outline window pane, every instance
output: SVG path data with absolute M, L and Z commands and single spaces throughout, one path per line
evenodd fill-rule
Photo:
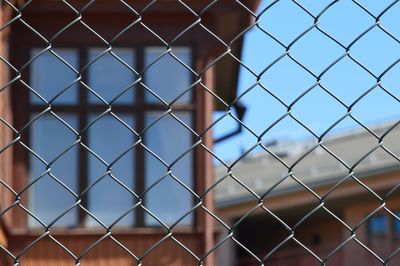
M 387 219 L 386 215 L 373 215 L 368 221 L 368 228 L 370 235 L 374 236 L 375 235 L 384 235 L 387 231 Z
M 154 92 L 166 102 L 170 102 L 190 87 L 192 83 L 192 76 L 190 71 L 168 53 L 146 70 L 145 75 L 145 85 Z M 145 50 L 145 65 L 147 66 L 156 61 L 159 56 L 165 52 L 165 48 L 159 47 L 150 47 Z M 185 48 L 173 48 L 172 53 L 188 66 L 191 67 L 191 53 L 189 48 Z M 146 90 L 146 102 L 159 103 L 159 100 Z M 179 98 L 178 102 L 191 102 L 191 91 L 189 91 L 180 98 Z
M 146 207 L 166 224 L 172 224 L 193 207 L 193 197 L 183 186 L 169 176 L 167 176 L 146 194 Z M 145 136 L 146 146 L 169 165 L 182 154 L 187 151 L 193 142 L 191 133 L 171 116 L 165 116 L 147 131 Z M 172 174 L 189 187 L 192 188 L 193 184 L 193 156 L 191 151 L 178 161 L 172 168 Z M 167 168 L 154 157 L 146 152 L 145 184 L 147 188 L 153 184 L 167 173 Z M 183 113 L 176 115 L 187 125 L 192 126 L 191 116 L 189 113 Z M 146 124 L 148 125 L 157 119 L 162 113 L 153 112 L 146 115 Z M 145 224 L 153 226 L 159 226 L 159 223 L 146 213 L 145 220 Z M 192 213 L 179 223 L 181 225 L 190 225 L 194 222 Z
M 77 74 L 63 62 L 51 53 L 52 52 L 47 51 L 34 60 L 31 66 L 30 77 L 30 84 L 32 88 L 48 101 L 54 97 L 68 86 L 75 80 L 77 79 Z M 75 83 L 67 89 L 68 90 L 56 98 L 55 103 L 70 104 L 77 102 L 77 90 L 79 84 Z M 57 54 L 67 62 L 76 70 L 78 70 L 78 55 L 76 50 L 72 49 L 53 49 Z M 31 103 L 42 104 L 42 100 L 32 93 L 31 92 L 30 99 Z M 32 49 L 32 57 L 38 54 L 42 49 Z
M 49 175 L 45 175 L 32 186 L 29 192 L 29 209 L 45 223 L 50 223 L 61 214 L 69 208 L 76 202 L 76 198 Z M 68 148 L 76 139 L 76 135 L 54 117 L 50 115 L 44 115 L 32 124 L 30 138 L 31 148 L 48 163 Z M 77 162 L 78 148 L 74 147 L 64 154 L 51 165 L 51 173 L 72 190 L 77 193 Z M 40 176 L 46 170 L 46 166 L 34 156 L 30 154 L 30 181 L 32 181 Z M 77 219 L 77 208 L 74 208 L 55 224 L 58 226 L 71 226 L 76 225 Z M 61 118 L 70 125 L 76 128 L 77 124 L 76 116 L 64 114 Z M 29 216 L 29 226 L 40 226 L 35 219 Z
M 135 74 L 130 69 L 109 53 L 104 54 L 89 67 L 89 87 L 93 90 L 109 103 L 112 100 L 133 83 L 135 79 Z M 112 51 L 130 67 L 134 68 L 134 64 L 135 58 L 133 49 L 113 49 Z M 124 94 L 120 96 L 116 102 L 121 103 L 132 103 L 134 98 L 134 87 L 130 87 Z M 89 61 L 92 61 L 104 51 L 103 49 L 89 49 Z M 92 103 L 98 103 L 101 101 L 94 94 L 89 92 L 89 101 Z
M 110 225 L 132 207 L 137 201 L 135 197 L 115 180 L 111 176 L 107 175 L 89 190 L 89 211 L 93 214 L 105 224 Z M 101 118 L 90 127 L 89 132 L 89 148 L 93 151 L 109 164 L 130 148 L 136 139 L 135 135 L 112 116 L 108 115 Z M 134 153 L 135 149 L 132 149 L 112 166 L 112 175 L 126 186 L 132 190 L 134 189 Z M 106 174 L 107 167 L 92 155 L 89 155 L 89 184 L 91 185 Z M 117 226 L 129 226 L 134 224 L 134 214 L 131 212 L 119 222 Z M 120 118 L 132 127 L 134 122 L 133 116 L 125 115 L 119 115 Z M 99 224 L 94 220 L 88 220 L 88 226 L 98 226 Z M 99 115 L 91 115 L 88 120 L 92 121 Z

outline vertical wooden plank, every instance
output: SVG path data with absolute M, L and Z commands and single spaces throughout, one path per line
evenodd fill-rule
M 197 163 L 196 168 L 196 192 L 201 195 L 212 183 L 212 160 L 207 152 L 203 148 L 199 147 L 195 150 Z M 196 110 L 202 110 L 196 112 L 196 131 L 201 134 L 207 126 L 211 124 L 213 108 L 213 101 L 203 87 L 199 86 L 196 89 Z M 197 227 L 203 234 L 202 240 L 203 246 L 202 250 L 196 255 L 201 257 L 206 252 L 214 245 L 213 234 L 213 223 L 210 216 L 205 213 L 201 208 L 198 208 L 196 213 L 197 215 Z M 203 51 L 197 54 L 195 70 L 198 73 L 202 72 L 208 62 L 207 53 Z M 208 89 L 212 89 L 214 80 L 213 69 L 210 69 L 202 75 L 202 82 Z M 212 136 L 211 132 L 208 132 L 202 136 L 202 143 L 210 149 L 212 146 Z M 213 201 L 211 193 L 202 199 L 204 206 L 210 210 L 213 211 Z M 212 257 L 208 265 L 214 266 Z
M 215 243 L 214 238 L 214 222 L 213 218 L 209 215 L 204 215 L 204 248 L 205 252 L 213 248 Z M 214 110 L 214 98 L 208 93 L 204 90 L 202 90 L 202 96 L 203 102 L 201 110 L 204 110 L 203 127 L 204 128 L 212 123 L 212 114 Z M 212 185 L 213 181 L 213 164 L 211 156 L 207 152 L 203 151 L 202 155 L 204 163 L 204 186 L 203 190 L 208 188 Z M 212 91 L 215 77 L 214 76 L 215 72 L 213 66 L 205 74 L 205 85 Z M 205 198 L 204 203 L 207 209 L 214 213 L 214 198 L 212 192 L 209 192 Z M 211 150 L 213 146 L 212 132 L 210 129 L 204 136 L 203 141 L 206 146 Z M 214 254 L 210 254 L 207 260 L 207 265 L 211 266 L 215 265 Z
M 9 184 L 12 182 L 12 149 L 10 148 L 0 153 L 0 171 L 2 180 Z M 12 120 L 10 98 L 10 87 L 9 87 L 1 91 L 0 96 L 0 117 L 12 124 Z M 5 60 L 9 60 L 8 48 L 10 27 L 8 27 L 0 31 L 0 54 Z M 11 131 L 4 125 L 0 125 L 0 149 L 4 147 L 12 141 L 13 135 Z M 0 191 L 0 206 L 9 206 L 13 200 L 12 194 L 6 189 L 3 186 Z M 5 63 L 1 62 L 0 69 L 0 86 L 1 88 L 9 82 L 9 68 Z M 10 20 L 12 12 L 10 7 L 7 5 L 2 5 L 0 11 L 0 20 L 3 26 Z M 11 211 L 1 217 L 2 219 L 0 226 L 3 234 L 3 241 L 5 241 L 7 237 L 6 226 L 11 225 Z M 7 242 L 2 244 L 7 247 Z
M 8 112 L 6 111 L 9 107 L 8 98 L 7 100 L 8 95 L 7 91 L 2 91 L 0 94 L 0 117 L 7 120 L 6 116 Z M 7 163 L 7 159 L 3 152 L 1 157 L 0 168 L 1 177 L 6 183 L 9 179 L 8 176 L 11 165 Z M 5 46 L 8 41 L 8 35 L 4 30 L 0 32 L 0 55 L 5 58 L 9 58 L 8 57 Z M 11 201 L 7 196 L 9 194 L 2 185 L 0 188 L 0 209 L 9 205 Z M 7 134 L 6 127 L 0 124 L 0 149 L 6 145 L 9 141 L 9 134 Z M 0 87 L 3 87 L 7 83 L 8 75 L 8 71 L 3 62 L 0 66 Z M 3 247 L 7 247 L 8 243 L 6 233 L 6 229 L 5 225 L 1 219 L 0 224 L 0 243 Z M 8 18 L 4 8 L 0 8 L 0 20 L 3 26 Z M 0 252 L 0 262 L 4 262 L 6 259 L 6 255 L 2 252 Z

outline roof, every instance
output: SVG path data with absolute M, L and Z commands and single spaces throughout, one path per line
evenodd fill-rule
M 238 80 L 240 68 L 240 63 L 233 58 L 235 57 L 241 61 L 243 43 L 245 32 L 250 29 L 254 22 L 255 19 L 249 11 L 255 12 L 260 3 L 260 0 L 247 0 L 241 1 L 241 5 L 234 2 L 223 2 L 223 5 L 233 7 L 227 8 L 225 12 L 221 10 L 217 10 L 215 14 L 216 32 L 214 33 L 230 47 L 229 55 L 225 54 L 221 59 L 218 59 L 219 56 L 225 53 L 228 49 L 218 49 L 214 51 L 217 60 L 215 66 L 216 71 L 214 89 L 219 97 L 229 105 L 236 99 L 237 95 Z M 226 109 L 223 103 L 217 100 L 216 105 L 216 110 L 222 110 Z M 247 10 L 240 5 L 246 6 L 248 10 Z
M 400 125 L 392 129 L 395 121 L 368 127 L 380 138 L 386 131 L 391 130 L 383 139 L 383 147 L 379 146 L 379 139 L 375 137 L 365 129 L 350 130 L 324 138 L 323 145 L 332 152 L 351 168 L 355 165 L 354 174 L 359 178 L 370 176 L 374 174 L 389 172 L 400 169 L 400 164 L 396 156 L 400 158 Z M 293 142 L 288 141 L 278 142 L 271 142 L 271 145 L 267 146 L 268 150 L 278 156 L 289 166 L 293 164 L 304 155 L 309 153 L 293 167 L 293 175 L 310 188 L 335 183 L 349 175 L 349 170 L 323 148 L 319 147 L 310 152 L 317 144 L 317 140 L 304 140 Z M 268 195 L 279 195 L 303 189 L 295 180 L 288 175 L 288 168 L 266 151 L 262 151 L 253 156 L 244 158 L 231 168 L 233 176 L 238 179 L 260 196 L 282 180 Z M 218 207 L 227 207 L 236 204 L 254 200 L 254 196 L 241 185 L 229 176 L 216 186 L 215 196 Z M 218 180 L 229 173 L 225 166 L 220 165 L 215 168 L 215 175 Z M 368 155 L 371 150 L 375 151 Z

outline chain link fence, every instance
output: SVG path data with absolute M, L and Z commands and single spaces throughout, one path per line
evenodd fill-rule
M 366 260 L 367 265 L 394 265 L 398 263 L 400 223 L 398 197 L 399 140 L 398 117 L 383 126 L 373 127 L 356 114 L 372 108 L 356 109 L 369 97 L 377 114 L 387 105 L 373 94 L 378 92 L 390 101 L 396 115 L 399 107 L 399 80 L 396 70 L 400 60 L 399 1 L 380 3 L 378 8 L 371 8 L 369 1 L 321 1 L 318 6 L 302 1 L 275 1 L 256 3 L 252 1 L 146 1 L 115 1 L 109 10 L 95 8 L 101 1 L 3 1 L 1 34 L 3 38 L 0 128 L 1 136 L 1 221 L 0 247 L 3 265 L 91 265 L 87 257 L 102 266 L 97 257 L 109 256 L 107 263 L 121 265 L 350 265 Z M 303 101 L 316 91 L 329 98 L 331 111 L 340 108 L 333 119 L 324 119 L 325 111 L 312 110 L 324 126 L 319 128 L 301 115 Z M 344 78 L 344 71 L 333 77 L 345 84 L 362 84 L 367 79 L 373 81 L 356 93 L 350 86 L 339 92 L 325 84 L 325 80 L 344 60 L 364 73 Z M 286 120 L 302 130 L 309 139 L 282 147 L 268 141 L 274 129 L 282 125 L 284 132 L 291 129 Z M 248 135 L 251 143 L 238 154 L 232 152 L 240 143 L 228 144 L 228 152 L 219 152 L 218 147 L 236 136 L 222 123 L 229 119 L 241 135 Z M 263 104 L 267 114 L 244 115 L 241 106 L 245 102 L 249 113 L 253 103 L 245 99 L 256 90 L 270 99 Z M 337 17 L 333 23 L 344 23 L 339 31 L 332 33 L 321 25 L 323 18 L 348 12 L 347 20 Z M 359 129 L 349 141 L 334 131 L 345 121 L 349 121 Z M 367 59 L 354 55 L 353 51 L 372 31 L 378 34 L 366 49 Z M 265 78 L 275 76 L 276 80 L 293 79 L 293 91 L 267 85 Z M 243 49 L 242 39 L 253 31 L 272 44 L 269 48 L 246 41 Z M 311 82 L 298 83 L 296 75 L 286 75 L 290 63 Z M 216 84 L 240 84 L 237 94 L 232 97 L 235 87 L 225 91 L 212 84 L 219 79 Z M 235 27 L 229 15 L 234 12 L 245 18 L 242 27 Z M 308 49 L 301 43 L 311 34 L 316 34 L 326 42 L 312 40 Z M 120 255 L 95 250 L 106 242 Z M 179 18 L 166 16 L 172 5 L 185 15 Z M 247 52 L 259 58 L 253 65 L 240 55 Z M 215 165 L 212 181 L 207 183 L 205 176 L 210 175 L 207 160 Z M 214 144 L 208 139 L 212 131 L 222 132 Z M 51 13 L 62 9 L 66 13 L 53 22 Z M 379 47 L 379 38 L 390 40 L 391 48 Z M 316 96 L 310 101 L 318 108 L 325 103 Z M 125 236 L 138 240 L 138 247 L 121 239 Z M 245 72 L 250 78 L 246 84 L 236 76 Z M 220 16 L 222 31 L 216 25 L 219 10 L 226 10 Z M 183 264 L 174 264 L 174 258 L 189 257 Z M 68 234 L 78 236 L 71 242 L 62 240 Z M 120 10 L 126 11 L 128 21 L 120 20 Z M 192 31 L 201 33 L 209 39 L 201 41 Z M 173 28 L 163 28 L 167 20 L 175 23 Z M 352 27 L 360 22 L 362 17 L 368 22 L 361 27 Z M 167 242 L 172 244 L 162 252 L 156 251 Z M 220 76 L 205 82 L 212 71 Z M 146 261 L 154 252 L 159 257 L 151 262 Z M 394 76 L 387 86 L 384 80 L 389 74 Z M 355 96 L 347 101 L 341 96 L 351 93 Z M 275 105 L 278 115 L 268 117 Z M 214 105 L 219 111 L 211 122 Z M 213 104 L 198 104 L 208 98 Z M 184 237 L 185 232 L 191 233 L 195 239 Z M 271 30 L 279 22 L 284 26 Z M 146 227 L 147 231 L 129 231 Z M 351 215 L 362 209 L 362 215 Z M 195 244 L 200 239 L 208 244 Z M 285 60 L 283 67 L 273 70 Z M 235 31 L 223 36 L 221 32 Z M 40 243 L 47 243 L 39 250 Z

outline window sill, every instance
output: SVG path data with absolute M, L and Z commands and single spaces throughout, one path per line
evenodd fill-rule
M 50 229 L 51 235 L 56 236 L 74 236 L 97 235 L 104 235 L 108 232 L 103 228 L 90 228 L 78 227 L 76 228 L 58 228 Z M 111 230 L 112 235 L 148 235 L 150 234 L 155 235 L 163 235 L 167 234 L 167 230 L 163 228 L 153 227 L 139 227 L 135 228 L 116 228 Z M 38 229 L 13 229 L 10 233 L 14 236 L 38 236 L 43 235 L 46 231 L 43 229 Z M 173 234 L 192 234 L 201 233 L 200 229 L 192 227 L 179 227 L 172 230 Z

